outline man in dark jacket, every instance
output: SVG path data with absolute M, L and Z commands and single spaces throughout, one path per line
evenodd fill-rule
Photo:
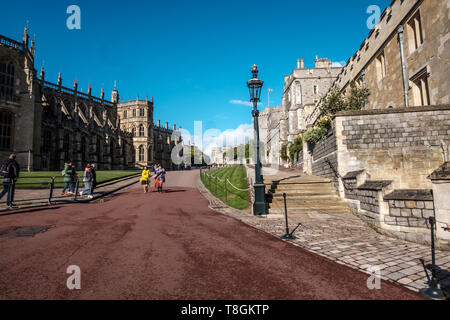
M 12 209 L 18 208 L 13 204 L 14 198 L 15 184 L 20 174 L 20 167 L 16 160 L 16 154 L 11 154 L 8 160 L 2 164 L 0 173 L 2 177 L 2 181 L 4 188 L 0 195 L 0 199 L 6 194 L 8 194 L 7 199 L 7 206 Z
M 93 195 L 95 189 L 97 185 L 96 172 L 96 165 L 97 164 L 93 163 L 91 165 L 91 172 L 93 180 L 92 181 L 91 195 Z
M 75 195 L 74 182 L 75 182 L 76 172 L 75 170 L 72 162 L 67 162 L 69 163 L 66 163 L 63 171 L 64 173 L 64 178 L 65 186 L 62 191 L 61 195 L 65 196 L 68 195 Z M 67 189 L 69 189 L 69 193 L 65 193 Z

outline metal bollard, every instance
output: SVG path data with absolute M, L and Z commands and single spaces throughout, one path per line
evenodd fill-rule
M 77 201 L 79 186 L 79 179 L 77 178 L 75 189 L 75 194 L 74 201 Z
M 48 201 L 49 206 L 50 205 L 52 204 L 51 200 L 53 195 L 54 187 L 55 176 L 51 178 L 50 189 Z
M 286 240 L 291 240 L 295 239 L 295 235 L 294 237 L 292 233 L 290 233 L 289 228 L 288 218 L 287 203 L 287 194 L 285 193 L 283 193 L 284 202 L 285 214 L 286 230 L 286 234 L 281 237 L 281 239 Z
M 424 289 L 420 290 L 421 294 L 426 297 L 435 300 L 446 300 L 445 296 L 442 291 L 438 287 L 438 283 L 436 277 L 436 269 L 437 267 L 435 263 L 435 235 L 434 231 L 435 225 L 435 218 L 430 216 L 429 220 L 431 231 L 431 251 L 432 261 L 431 266 L 424 267 L 426 275 L 429 280 L 428 285 L 429 283 L 429 288 Z M 428 274 L 427 269 L 431 269 L 432 276 L 430 281 Z M 421 260 L 422 264 L 424 265 L 422 258 Z

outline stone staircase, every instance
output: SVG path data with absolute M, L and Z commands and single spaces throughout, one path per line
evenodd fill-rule
M 339 196 L 331 180 L 315 176 L 299 175 L 291 175 L 293 174 L 284 177 L 279 175 L 275 176 L 264 176 L 264 182 L 266 186 L 266 194 L 268 194 L 269 210 L 269 214 L 284 214 L 284 203 L 283 194 L 287 193 L 287 206 L 289 215 L 297 215 L 314 213 L 317 214 L 350 214 L 351 212 L 348 206 Z

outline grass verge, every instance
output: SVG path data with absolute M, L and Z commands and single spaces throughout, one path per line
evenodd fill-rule
M 225 168 L 203 173 L 201 179 L 206 188 L 216 197 L 220 199 L 229 206 L 240 210 L 248 208 L 248 191 L 241 191 L 234 188 L 231 184 L 238 188 L 241 189 L 247 189 L 248 187 L 246 177 L 246 171 L 244 166 L 234 166 L 236 167 Z M 228 179 L 229 183 L 224 183 Z
M 62 176 L 60 171 L 50 171 L 44 172 L 21 172 L 20 177 L 17 182 L 16 189 L 45 189 L 49 188 L 49 184 L 51 181 L 51 177 L 55 177 L 55 188 L 61 188 L 65 185 L 64 181 L 64 177 Z M 97 182 L 100 183 L 112 180 L 134 175 L 140 172 L 138 171 L 126 171 L 112 170 L 110 171 L 97 171 Z M 77 171 L 80 181 L 82 181 L 83 171 Z M 0 185 L 2 188 L 1 180 L 0 178 Z

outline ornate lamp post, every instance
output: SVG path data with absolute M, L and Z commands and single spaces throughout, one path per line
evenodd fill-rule
M 259 129 L 258 116 L 259 118 L 259 112 L 257 108 L 257 105 L 260 100 L 261 93 L 264 82 L 257 78 L 258 74 L 258 70 L 256 65 L 254 65 L 252 70 L 253 78 L 248 81 L 247 84 L 250 94 L 250 100 L 253 104 L 254 108 L 252 113 L 254 122 L 255 142 L 255 152 L 256 156 L 255 171 L 255 179 L 254 190 L 255 200 L 253 206 L 253 211 L 254 215 L 263 215 L 267 214 L 267 210 L 265 200 L 265 186 L 261 174 L 260 148 Z

